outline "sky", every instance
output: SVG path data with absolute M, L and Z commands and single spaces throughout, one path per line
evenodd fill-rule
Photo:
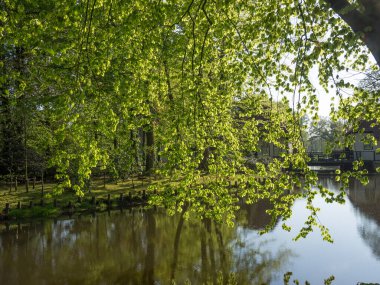
M 319 100 L 319 111 L 318 115 L 321 117 L 328 117 L 331 109 L 330 105 L 332 101 L 330 100 L 334 99 L 334 105 L 336 106 L 340 103 L 336 95 L 336 88 L 330 88 L 327 94 L 324 89 L 320 86 L 318 78 L 318 66 L 314 66 L 309 74 L 309 80 L 313 83 L 317 90 L 317 97 Z M 338 73 L 340 78 L 345 80 L 357 86 L 362 79 L 365 78 L 365 73 L 360 71 L 351 70 L 347 71 L 342 71 Z M 344 89 L 342 92 L 344 97 L 350 96 L 354 93 L 352 90 Z M 370 60 L 369 65 L 377 64 L 372 55 L 370 55 Z
M 321 86 L 318 79 L 318 68 L 316 65 L 311 71 L 309 75 L 310 80 L 314 85 L 316 87 L 317 97 L 319 101 L 319 110 L 318 115 L 321 117 L 327 117 L 330 115 L 332 99 L 336 107 L 339 103 L 339 100 L 336 95 L 336 88 L 330 88 L 327 93 Z M 351 71 L 339 73 L 340 78 L 348 80 L 351 83 L 357 86 L 361 79 L 363 79 L 365 75 L 360 72 Z M 345 90 L 344 95 L 348 96 L 352 95 L 352 90 Z

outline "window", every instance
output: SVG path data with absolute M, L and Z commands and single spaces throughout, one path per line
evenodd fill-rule
M 364 145 L 364 150 L 373 150 L 373 146 L 372 143 L 366 143 L 362 144 Z

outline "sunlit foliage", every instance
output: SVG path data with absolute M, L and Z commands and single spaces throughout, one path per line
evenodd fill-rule
M 316 175 L 307 168 L 307 158 L 302 137 L 302 118 L 307 112 L 314 120 L 318 120 L 318 102 L 316 90 L 309 77 L 312 68 L 317 66 L 320 85 L 327 90 L 333 85 L 339 89 L 348 85 L 336 75 L 347 68 L 364 68 L 368 61 L 366 50 L 351 29 L 321 0 L 292 1 L 288 0 L 265 1 L 221 0 L 144 0 L 122 1 L 109 0 L 33 1 L 20 0 L 14 1 L 2 0 L 0 4 L 1 64 L 1 96 L 15 105 L 28 96 L 36 99 L 36 107 L 26 110 L 27 114 L 42 112 L 49 116 L 51 165 L 56 167 L 61 187 L 72 188 L 80 195 L 85 189 L 94 167 L 112 168 L 116 176 L 134 173 L 156 174 L 174 181 L 173 187 L 161 187 L 162 194 L 153 198 L 151 203 L 164 204 L 170 212 L 182 211 L 184 205 L 189 208 L 185 215 L 194 215 L 232 222 L 237 197 L 226 187 L 230 181 L 238 181 L 237 196 L 252 202 L 266 198 L 273 203 L 273 222 L 281 215 L 285 221 L 291 214 L 291 206 L 297 197 L 307 198 L 311 215 L 300 235 L 305 235 L 318 223 L 312 199 L 318 192 L 331 202 L 337 198 L 322 187 L 315 191 Z M 250 157 L 261 153 L 263 144 L 277 146 L 278 157 L 247 163 Z M 326 239 L 330 238 L 324 227 L 319 225 Z

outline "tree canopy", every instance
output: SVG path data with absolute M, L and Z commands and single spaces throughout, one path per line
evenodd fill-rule
M 145 0 L 121 1 L 111 0 L 17 1 L 0 0 L 0 27 L 1 41 L 0 62 L 1 74 L 0 81 L 2 140 L 2 152 L 8 165 L 4 171 L 16 172 L 16 158 L 26 161 L 27 155 L 48 154 L 50 167 L 54 167 L 62 188 L 69 187 L 81 194 L 95 167 L 109 168 L 116 175 L 137 173 L 156 174 L 174 181 L 174 187 L 162 186 L 162 194 L 153 198 L 152 203 L 165 204 L 170 212 L 181 211 L 184 204 L 189 205 L 187 215 L 198 215 L 231 221 L 236 199 L 225 186 L 232 180 L 240 180 L 238 195 L 250 202 L 265 198 L 274 203 L 273 222 L 279 214 L 286 220 L 291 214 L 291 206 L 297 197 L 308 198 L 311 214 L 300 234 L 305 235 L 317 221 L 312 199 L 318 192 L 328 201 L 341 200 L 343 192 L 336 196 L 322 187 L 317 190 L 311 187 L 317 183 L 316 175 L 306 167 L 308 160 L 302 138 L 302 118 L 308 112 L 314 120 L 318 120 L 318 99 L 311 78 L 311 69 L 317 66 L 319 83 L 326 91 L 332 86 L 336 87 L 338 97 L 345 99 L 341 90 L 354 86 L 339 77 L 339 72 L 350 69 L 360 70 L 370 67 L 366 43 L 377 59 L 377 52 L 366 34 L 377 30 L 377 25 L 370 31 L 366 27 L 358 29 L 349 18 L 355 6 L 340 6 L 342 1 L 302 0 L 251 1 L 237 0 Z M 246 164 L 248 155 L 261 151 L 262 142 L 276 146 L 280 155 L 266 163 L 258 162 L 252 167 Z M 334 115 L 348 120 L 358 118 L 350 109 L 355 99 L 349 98 Z M 17 154 L 14 149 L 16 141 L 25 152 Z M 358 89 L 354 98 L 363 98 L 366 92 Z M 362 4 L 357 11 L 368 11 Z M 303 187 L 305 191 L 295 191 L 295 187 Z M 371 16 L 361 12 L 365 18 Z
M 379 18 L 380 10 L 380 3 L 376 0 L 359 0 L 355 1 L 343 0 L 326 0 L 326 2 L 330 4 L 332 9 L 340 16 L 363 41 L 371 52 L 378 64 L 380 63 L 380 41 L 378 37 L 378 34 L 380 30 L 380 22 Z

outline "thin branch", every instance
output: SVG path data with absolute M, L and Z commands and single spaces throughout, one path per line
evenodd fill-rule
M 234 22 L 229 18 L 228 19 L 229 21 L 232 25 L 236 32 L 243 47 L 246 53 L 249 54 L 251 53 L 243 39 L 241 35 L 239 30 Z M 270 96 L 273 98 L 273 97 L 270 86 L 267 80 L 263 74 L 262 73 L 258 66 L 254 61 L 253 64 L 260 77 L 263 81 L 266 86 L 267 86 Z

